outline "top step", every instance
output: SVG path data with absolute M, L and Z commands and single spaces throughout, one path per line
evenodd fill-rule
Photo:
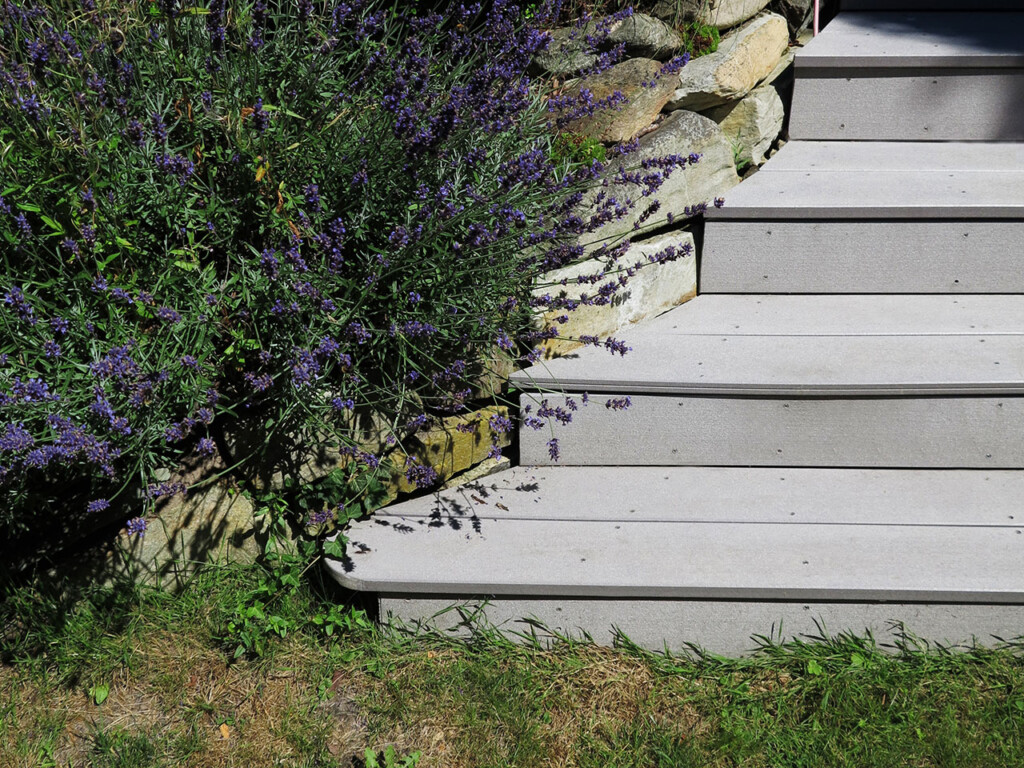
M 1016 106 L 1024 95 L 1024 12 L 953 12 L 861 11 L 840 13 L 825 29 L 795 56 L 796 77 L 789 131 L 791 138 L 809 140 L 878 141 L 1014 141 L 1024 139 L 1024 114 Z
M 841 11 L 895 11 L 906 10 L 929 11 L 1006 11 L 1021 10 L 1024 6 L 1020 0 L 953 0 L 841 0 Z
M 1024 66 L 1024 13 L 922 13 L 889 11 L 872 13 L 842 13 L 831 22 L 823 33 L 814 39 L 795 57 L 797 70 L 822 67 L 872 67 L 895 68 L 936 67 L 961 69 L 971 67 L 1014 68 Z

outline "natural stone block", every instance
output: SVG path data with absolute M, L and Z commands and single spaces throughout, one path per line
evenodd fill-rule
M 197 491 L 175 496 L 158 506 L 157 514 L 147 518 L 148 526 L 144 536 L 134 536 L 123 530 L 117 539 L 120 547 L 128 556 L 125 566 L 137 582 L 167 586 L 181 586 L 198 565 L 207 563 L 252 562 L 261 553 L 262 525 L 255 517 L 252 502 L 227 481 L 218 481 Z
M 768 4 L 768 0 L 709 0 L 704 4 L 705 8 L 701 15 L 702 23 L 710 24 L 721 30 L 730 29 L 750 19 L 760 12 Z
M 723 39 L 717 52 L 693 60 L 681 70 L 678 87 L 667 105 L 667 109 L 703 110 L 743 97 L 774 70 L 787 51 L 789 38 L 785 19 L 775 14 L 767 14 L 754 20 Z
M 390 484 L 395 493 L 416 491 L 416 485 L 405 478 L 404 471 L 407 457 L 413 457 L 422 464 L 432 466 L 443 481 L 486 460 L 495 441 L 500 448 L 510 445 L 510 434 L 492 431 L 489 422 L 493 416 L 508 418 L 508 409 L 504 406 L 492 406 L 472 412 L 446 417 L 436 427 L 418 432 L 403 445 L 403 450 L 395 451 L 390 458 L 397 471 Z
M 539 319 L 546 325 L 554 325 L 559 328 L 560 337 L 545 342 L 543 349 L 546 356 L 562 354 L 581 345 L 574 339 L 582 335 L 608 336 L 631 324 L 663 312 L 696 296 L 696 260 L 693 248 L 693 237 L 690 232 L 676 231 L 650 240 L 634 243 L 619 260 L 619 269 L 631 268 L 638 263 L 643 264 L 608 304 L 583 306 L 567 314 L 569 321 L 559 325 L 555 320 L 562 312 L 547 312 Z M 607 278 L 595 284 L 577 282 L 577 278 L 602 272 L 605 264 L 599 259 L 590 259 L 577 264 L 549 273 L 533 292 L 538 295 L 548 294 L 578 299 L 583 293 L 594 295 L 600 284 L 617 278 L 617 272 L 609 273 Z M 650 262 L 648 257 L 654 257 L 670 246 L 675 248 L 679 258 L 659 264 Z
M 106 569 L 112 575 L 118 571 L 127 571 L 136 581 L 173 587 L 182 585 L 198 565 L 205 563 L 251 562 L 260 554 L 266 535 L 264 523 L 255 516 L 253 503 L 228 480 L 218 480 L 202 488 L 168 498 L 157 505 L 156 513 L 147 517 L 148 528 L 142 537 L 122 531 L 118 536 L 117 547 L 126 557 L 112 559 Z M 406 458 L 412 456 L 421 464 L 433 466 L 443 481 L 462 473 L 465 482 L 503 468 L 502 460 L 489 460 L 488 455 L 494 442 L 502 448 L 510 444 L 509 433 L 494 433 L 489 423 L 492 416 L 509 417 L 505 406 L 493 406 L 468 413 L 443 418 L 435 427 L 417 433 L 389 456 L 396 472 L 383 478 L 387 499 L 394 500 L 399 494 L 418 490 L 404 475 Z M 168 479 L 190 485 L 225 467 L 220 459 L 206 461 L 171 474 Z M 328 465 L 306 466 L 305 479 L 314 480 L 348 461 L 336 453 L 334 462 Z M 490 462 L 473 477 L 466 472 L 486 461 Z
M 633 15 L 615 24 L 608 36 L 607 43 L 612 46 L 624 44 L 626 56 L 666 61 L 674 56 L 684 45 L 683 37 L 674 29 L 658 19 L 643 13 L 634 13 Z
M 775 88 L 769 84 L 757 88 L 740 101 L 715 108 L 704 114 L 719 124 L 724 134 L 732 143 L 736 151 L 737 164 L 761 165 L 765 159 L 765 154 L 780 133 L 784 117 L 784 106 Z
M 653 15 L 672 24 L 695 22 L 714 26 L 721 30 L 731 28 L 748 20 L 758 13 L 768 4 L 768 0 L 660 0 L 652 10 Z
M 786 18 L 791 38 L 795 38 L 804 25 L 813 15 L 814 0 L 771 0 L 770 5 L 771 10 Z
M 531 70 L 536 73 L 545 73 L 559 77 L 571 77 L 594 66 L 597 62 L 598 55 L 586 45 L 585 38 L 590 33 L 586 28 L 578 29 L 570 27 L 551 30 L 551 39 L 546 50 L 537 53 L 532 62 Z
M 508 457 L 502 456 L 497 458 L 488 458 L 477 465 L 452 477 L 441 486 L 443 490 L 461 487 L 476 483 L 483 478 L 505 471 L 511 467 L 511 462 Z
M 686 207 L 709 202 L 723 195 L 739 182 L 731 145 L 715 122 L 695 113 L 681 110 L 672 113 L 652 132 L 639 139 L 637 150 L 618 161 L 609 164 L 608 177 L 614 177 L 620 164 L 628 169 L 639 166 L 644 159 L 674 154 L 686 156 L 692 153 L 700 155 L 700 160 L 695 165 L 674 169 L 653 197 L 661 203 L 661 209 L 637 230 L 633 229 L 650 199 L 641 197 L 638 188 L 613 183 L 601 191 L 620 200 L 639 199 L 634 209 L 622 219 L 610 222 L 580 240 L 586 249 L 591 251 L 603 242 L 614 243 L 625 236 L 636 238 L 645 231 L 664 226 L 666 214 L 670 213 L 679 218 Z
M 662 66 L 659 62 L 649 59 L 631 59 L 608 69 L 599 75 L 584 79 L 568 91 L 566 95 L 577 95 L 584 89 L 589 90 L 597 102 L 619 91 L 629 102 L 616 108 L 600 109 L 567 125 L 566 130 L 602 141 L 615 143 L 629 140 L 654 121 L 675 90 L 675 76 L 667 76 L 655 79 Z
M 632 16 L 612 23 L 606 38 L 599 45 L 605 50 L 620 44 L 625 45 L 625 57 L 653 59 L 666 62 L 684 46 L 682 35 L 660 20 L 639 12 Z M 559 77 L 570 77 L 593 67 L 597 62 L 597 52 L 587 44 L 587 38 L 597 33 L 597 23 L 592 21 L 581 27 L 566 27 L 550 31 L 551 39 L 546 50 L 537 54 L 532 63 L 532 71 L 546 73 Z

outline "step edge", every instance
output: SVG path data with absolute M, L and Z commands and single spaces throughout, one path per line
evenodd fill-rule
M 810 205 L 806 206 L 796 206 L 734 203 L 730 204 L 728 195 L 724 206 L 711 215 L 711 209 L 704 215 L 707 222 L 766 220 L 770 221 L 819 221 L 823 223 L 838 220 L 853 220 L 868 223 L 879 223 L 903 220 L 908 221 L 958 222 L 975 220 L 1017 222 L 1024 221 L 1024 203 L 1017 205 L 979 206 L 931 206 L 923 204 L 919 206 L 904 205 L 893 207 L 877 207 L 861 205 L 837 206 Z
M 325 566 L 332 577 L 342 586 L 353 591 L 398 594 L 438 594 L 476 596 L 492 595 L 534 597 L 682 599 L 687 600 L 748 600 L 874 602 L 919 602 L 1024 604 L 1024 590 L 980 590 L 872 588 L 784 587 L 639 586 L 635 585 L 544 583 L 430 580 L 409 581 L 380 578 L 359 578 L 339 569 L 333 562 L 325 561 Z
M 708 384 L 600 379 L 567 376 L 559 377 L 510 378 L 524 394 L 535 395 L 559 394 L 563 391 L 611 394 L 643 394 L 699 396 L 768 397 L 782 398 L 793 397 L 895 398 L 1024 395 L 1024 382 L 1012 383 L 932 383 L 897 385 L 893 384 L 873 385 L 821 384 L 799 385 L 776 384 L 770 385 L 748 384 Z
M 812 52 L 800 52 L 794 59 L 794 65 L 801 77 L 840 78 L 852 75 L 856 77 L 881 77 L 892 72 L 899 73 L 905 70 L 929 70 L 917 73 L 921 76 L 945 77 L 961 74 L 978 74 L 978 70 L 991 70 L 992 74 L 1024 68 L 1024 54 L 976 53 L 964 56 L 947 54 L 933 55 L 856 55 L 816 54 Z

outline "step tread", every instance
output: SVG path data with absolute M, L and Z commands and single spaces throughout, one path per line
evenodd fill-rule
M 1024 498 L 1024 470 L 925 470 L 728 467 L 698 467 L 520 466 L 462 486 L 385 507 L 374 514 L 376 518 L 425 519 L 453 527 L 470 526 L 474 517 L 484 520 L 548 520 L 589 522 L 740 523 L 887 525 L 1023 526 L 1024 518 L 1019 499 Z M 638 501 L 637 488 L 643 489 L 643 499 Z
M 797 68 L 885 67 L 890 68 L 941 67 L 961 69 L 983 67 L 1024 67 L 1024 12 L 1010 12 L 844 11 L 798 53 L 795 60 Z
M 886 295 L 815 295 L 703 294 L 690 301 L 631 329 L 627 333 L 647 332 L 722 335 L 923 335 L 1024 334 L 1024 298 L 1018 295 L 971 295 L 957 296 L 944 294 Z
M 1018 143 L 977 145 L 959 155 L 944 144 L 920 142 L 829 142 L 791 141 L 757 173 L 742 182 L 725 196 L 725 206 L 707 211 L 708 220 L 791 219 L 851 219 L 866 220 L 917 219 L 1018 219 L 1024 216 L 1024 145 Z
M 349 532 L 349 560 L 328 564 L 333 574 L 345 587 L 389 593 L 500 594 L 623 597 L 904 600 L 1018 603 L 1024 601 L 1024 572 L 1019 567 L 1024 550 L 1024 537 L 1014 525 L 980 522 L 987 494 L 975 501 L 967 494 L 943 495 L 950 482 L 928 483 L 925 477 L 898 490 L 899 482 L 883 483 L 876 496 L 889 496 L 895 515 L 912 506 L 914 523 L 890 522 L 862 523 L 856 509 L 873 516 L 871 493 L 860 506 L 848 482 L 830 482 L 840 470 L 805 472 L 813 487 L 795 492 L 796 482 L 765 485 L 772 472 L 735 469 L 718 481 L 749 492 L 738 520 L 702 519 L 695 473 L 666 468 L 657 471 L 670 478 L 671 489 L 656 489 L 635 469 L 604 468 L 603 482 L 575 468 L 547 469 L 528 480 L 529 468 L 519 468 L 508 480 L 531 487 L 519 502 L 551 510 L 551 519 L 493 516 L 478 511 L 475 519 L 455 524 L 443 517 L 434 523 L 422 514 L 403 516 L 395 512 L 353 525 Z M 838 510 L 831 521 L 783 523 L 751 519 L 756 508 L 810 507 L 809 493 L 817 497 L 820 509 Z M 557 519 L 568 504 L 582 511 L 624 500 L 628 493 L 631 509 L 645 509 L 647 516 L 669 516 L 635 523 L 625 509 L 616 517 Z M 1014 473 L 978 472 L 953 478 L 981 491 L 987 477 Z M 1019 478 L 1006 478 L 1004 507 L 1019 496 Z M 954 513 L 973 524 L 946 524 Z
M 1024 344 L 1021 311 L 1024 302 L 1018 297 L 881 296 L 834 297 L 745 295 L 741 296 L 702 296 L 623 336 L 632 349 L 624 359 L 614 358 L 604 349 L 586 348 L 571 356 L 544 362 L 512 375 L 521 389 L 560 389 L 596 392 L 797 396 L 1024 394 Z M 983 320 L 986 305 L 1003 311 Z M 960 301 L 968 311 L 959 313 Z
M 759 175 L 780 171 L 847 171 L 855 173 L 897 171 L 941 172 L 962 171 L 1024 172 L 1024 144 L 1000 142 L 914 142 L 880 141 L 864 142 L 795 140 L 787 143 L 760 168 Z

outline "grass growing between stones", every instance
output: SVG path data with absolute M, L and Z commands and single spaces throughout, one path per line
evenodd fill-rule
M 225 629 L 260 577 L 256 570 L 210 568 L 180 596 L 130 589 L 103 591 L 66 605 L 25 589 L 9 592 L 3 607 L 3 663 L 0 667 L 0 766 L 363 766 L 366 752 L 392 746 L 400 759 L 421 751 L 420 766 L 575 766 L 594 768 L 656 766 L 1024 766 L 1024 663 L 1016 647 L 951 654 L 909 646 L 886 655 L 867 641 L 847 637 L 766 649 L 751 659 L 674 658 L 642 652 L 624 640 L 617 649 L 562 642 L 549 649 L 512 644 L 483 629 L 465 643 L 430 634 L 383 633 L 358 620 L 330 637 L 300 618 L 316 613 L 326 596 L 308 585 L 283 595 L 273 609 L 300 629 L 268 641 L 262 656 L 233 659 L 235 645 Z

